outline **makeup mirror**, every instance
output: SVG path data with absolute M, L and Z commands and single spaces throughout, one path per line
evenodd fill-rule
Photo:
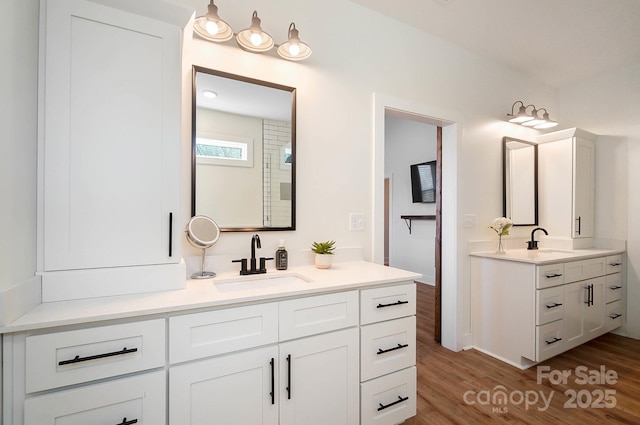
M 503 137 L 503 209 L 504 217 L 511 218 L 514 226 L 529 226 L 538 225 L 538 147 L 535 143 L 508 137 Z
M 187 225 L 186 234 L 187 239 L 192 246 L 201 249 L 201 272 L 192 274 L 191 279 L 205 279 L 215 277 L 216 273 L 209 271 L 205 271 L 205 256 L 206 250 L 215 244 L 218 240 L 220 236 L 220 230 L 215 221 L 208 217 L 204 216 L 194 216 L 189 221 Z

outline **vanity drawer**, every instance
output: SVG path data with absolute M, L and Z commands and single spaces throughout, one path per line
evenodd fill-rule
M 105 383 L 95 384 L 33 397 L 27 398 L 24 404 L 24 425 L 90 424 L 111 424 L 132 423 L 137 420 L 136 425 L 154 425 L 166 423 L 166 410 L 165 406 L 166 388 L 166 380 L 164 371 L 157 371 L 136 376 L 117 379 Z
M 601 276 L 605 275 L 607 272 L 607 257 L 601 257 L 597 258 L 594 258 L 583 260 L 564 263 L 564 269 L 565 277 L 564 282 L 569 283 Z
M 273 343 L 278 342 L 278 303 L 266 303 L 255 305 L 223 309 L 171 317 L 169 321 L 169 332 L 170 338 L 169 359 L 172 364 Z
M 623 285 L 622 273 L 617 273 L 615 274 L 611 274 L 606 276 L 606 303 L 608 303 L 622 299 Z
M 618 273 L 622 271 L 623 262 L 622 255 L 623 254 L 618 254 L 620 255 L 608 256 L 606 260 L 607 274 Z
M 563 303 L 563 285 L 539 290 L 536 291 L 536 302 L 537 306 L 536 313 L 536 325 L 542 325 L 562 318 L 564 312 Z
M 414 366 L 361 384 L 361 425 L 392 425 L 401 423 L 411 417 L 416 415 L 417 376 L 416 367 Z
M 279 331 L 280 341 L 288 340 L 355 326 L 358 326 L 358 291 L 352 291 L 324 295 L 279 302 Z
M 361 324 L 367 324 L 409 316 L 416 314 L 416 284 L 412 282 L 408 284 L 361 290 L 361 305 L 360 320 Z
M 563 320 L 559 320 L 547 324 L 536 327 L 536 343 L 537 347 L 536 352 L 536 357 L 535 361 L 542 361 L 552 357 L 564 351 L 565 346 L 563 332 Z
M 415 315 L 403 318 L 374 324 L 361 327 L 361 380 L 364 381 L 408 367 L 416 365 L 416 320 Z
M 153 320 L 59 332 L 26 336 L 25 348 L 26 372 L 26 393 L 34 392 L 164 366 L 165 362 L 165 319 Z
M 623 324 L 623 305 L 621 300 L 618 300 L 606 305 L 606 326 L 607 332 L 617 328 Z
M 536 268 L 537 275 L 536 284 L 536 288 L 541 289 L 551 287 L 564 284 L 564 266 L 562 262 L 557 264 L 552 264 L 540 266 Z

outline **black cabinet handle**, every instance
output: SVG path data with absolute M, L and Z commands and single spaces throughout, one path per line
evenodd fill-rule
M 622 288 L 622 286 L 611 286 L 610 289 L 613 290 L 617 290 Z
M 398 300 L 397 302 L 388 304 L 378 304 L 376 308 L 384 308 L 394 306 L 396 306 L 409 303 L 409 301 L 402 301 Z
M 131 353 L 139 351 L 137 348 L 127 349 L 125 346 L 122 350 L 113 352 L 84 357 L 77 355 L 72 359 L 61 361 L 58 363 L 60 366 L 70 364 L 99 359 L 102 358 L 111 357 Z
M 547 309 L 555 308 L 559 306 L 561 306 L 564 304 L 560 303 L 554 303 L 552 304 L 547 304 L 545 305 Z
M 288 396 L 286 398 L 291 399 L 292 390 L 291 385 L 291 357 L 290 353 L 287 357 L 288 379 L 287 377 L 287 386 L 286 388 Z
M 410 398 L 408 397 L 404 397 L 398 396 L 398 400 L 386 405 L 384 405 L 381 403 L 379 403 L 379 406 L 381 406 L 377 408 L 377 411 L 381 411 L 385 409 L 390 407 L 408 400 Z
M 129 425 L 138 423 L 138 420 L 136 419 L 131 420 L 127 421 L 126 417 L 122 419 L 124 420 L 123 421 L 115 425 Z
M 271 358 L 270 362 L 271 372 L 271 391 L 270 393 L 272 406 L 273 405 L 275 404 L 275 371 L 274 358 Z
M 578 228 L 576 233 L 579 235 L 581 234 L 581 216 L 580 216 L 576 219 L 578 223 Z
M 404 348 L 408 347 L 408 344 L 396 344 L 398 345 L 392 348 L 383 350 L 384 349 L 379 349 L 377 353 L 376 354 L 378 355 L 393 351 Z
M 559 274 L 553 273 L 555 274 L 549 274 L 544 276 L 548 279 L 551 279 L 557 277 L 561 277 L 562 275 L 563 274 Z
M 608 264 L 613 267 L 619 266 L 623 263 L 619 262 L 616 262 Z
M 173 223 L 173 214 L 171 211 L 169 214 L 169 249 L 168 251 L 169 257 L 172 257 L 172 239 L 173 229 L 172 231 Z
M 545 340 L 545 342 L 549 345 L 553 344 L 562 340 L 562 338 L 554 337 L 554 339 L 550 341 Z
M 617 319 L 617 318 L 622 316 L 622 314 L 614 313 L 613 313 L 608 316 L 612 319 Z
M 587 304 L 587 306 L 591 306 L 594 304 L 593 297 L 593 284 L 590 284 L 586 286 L 585 289 L 587 289 L 587 301 L 585 301 L 585 304 Z

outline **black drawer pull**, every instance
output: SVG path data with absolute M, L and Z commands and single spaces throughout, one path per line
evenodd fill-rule
M 128 349 L 125 347 L 120 351 L 118 351 L 107 353 L 90 356 L 85 357 L 81 357 L 77 354 L 73 359 L 61 361 L 58 363 L 60 366 L 70 364 L 99 359 L 102 358 L 110 357 L 136 352 L 139 350 L 136 348 Z
M 608 264 L 613 267 L 619 266 L 623 264 L 620 262 L 616 262 Z
M 384 349 L 379 349 L 377 353 L 376 354 L 378 355 L 393 351 L 404 348 L 408 347 L 408 344 L 397 344 L 397 346 L 392 348 L 383 350 Z
M 275 369 L 274 358 L 271 358 L 270 362 L 271 376 L 271 391 L 270 393 L 272 406 L 273 405 L 275 404 Z
M 410 398 L 408 397 L 404 397 L 398 396 L 398 400 L 386 405 L 384 405 L 381 403 L 379 403 L 379 406 L 381 406 L 377 408 L 377 411 L 381 411 L 385 409 L 390 407 L 408 400 Z
M 289 354 L 286 359 L 287 361 L 288 374 L 287 375 L 287 385 L 286 389 L 287 393 L 287 399 L 291 399 L 292 392 L 291 383 L 291 355 Z
M 173 214 L 171 211 L 169 214 L 169 238 L 168 256 L 172 258 L 172 253 L 173 235 L 172 237 L 173 229 Z
M 617 318 L 622 316 L 622 314 L 614 313 L 613 313 L 608 316 L 612 319 L 617 319 Z
M 548 279 L 557 278 L 555 277 L 560 277 L 563 275 L 561 274 L 556 273 L 552 274 L 548 274 L 544 276 Z
M 397 302 L 388 304 L 378 304 L 376 308 L 382 308 L 394 306 L 405 304 L 407 304 L 410 302 L 408 301 L 402 301 L 398 300 Z
M 552 304 L 546 304 L 545 306 L 549 309 L 553 308 L 564 305 L 561 303 L 554 303 Z
M 622 286 L 611 286 L 610 289 L 613 290 L 617 290 L 622 288 Z
M 115 424 L 118 425 L 129 425 L 138 423 L 138 420 L 136 419 L 131 420 L 127 421 L 126 416 L 121 423 Z
M 549 345 L 553 344 L 562 340 L 562 338 L 555 337 L 552 341 L 549 341 L 545 340 L 545 342 Z

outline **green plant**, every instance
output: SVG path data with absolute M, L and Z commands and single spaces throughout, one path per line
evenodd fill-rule
M 331 240 L 333 241 L 317 242 L 313 242 L 312 247 L 311 245 L 311 250 L 317 254 L 323 254 L 332 255 L 334 254 L 335 246 L 335 241 Z

